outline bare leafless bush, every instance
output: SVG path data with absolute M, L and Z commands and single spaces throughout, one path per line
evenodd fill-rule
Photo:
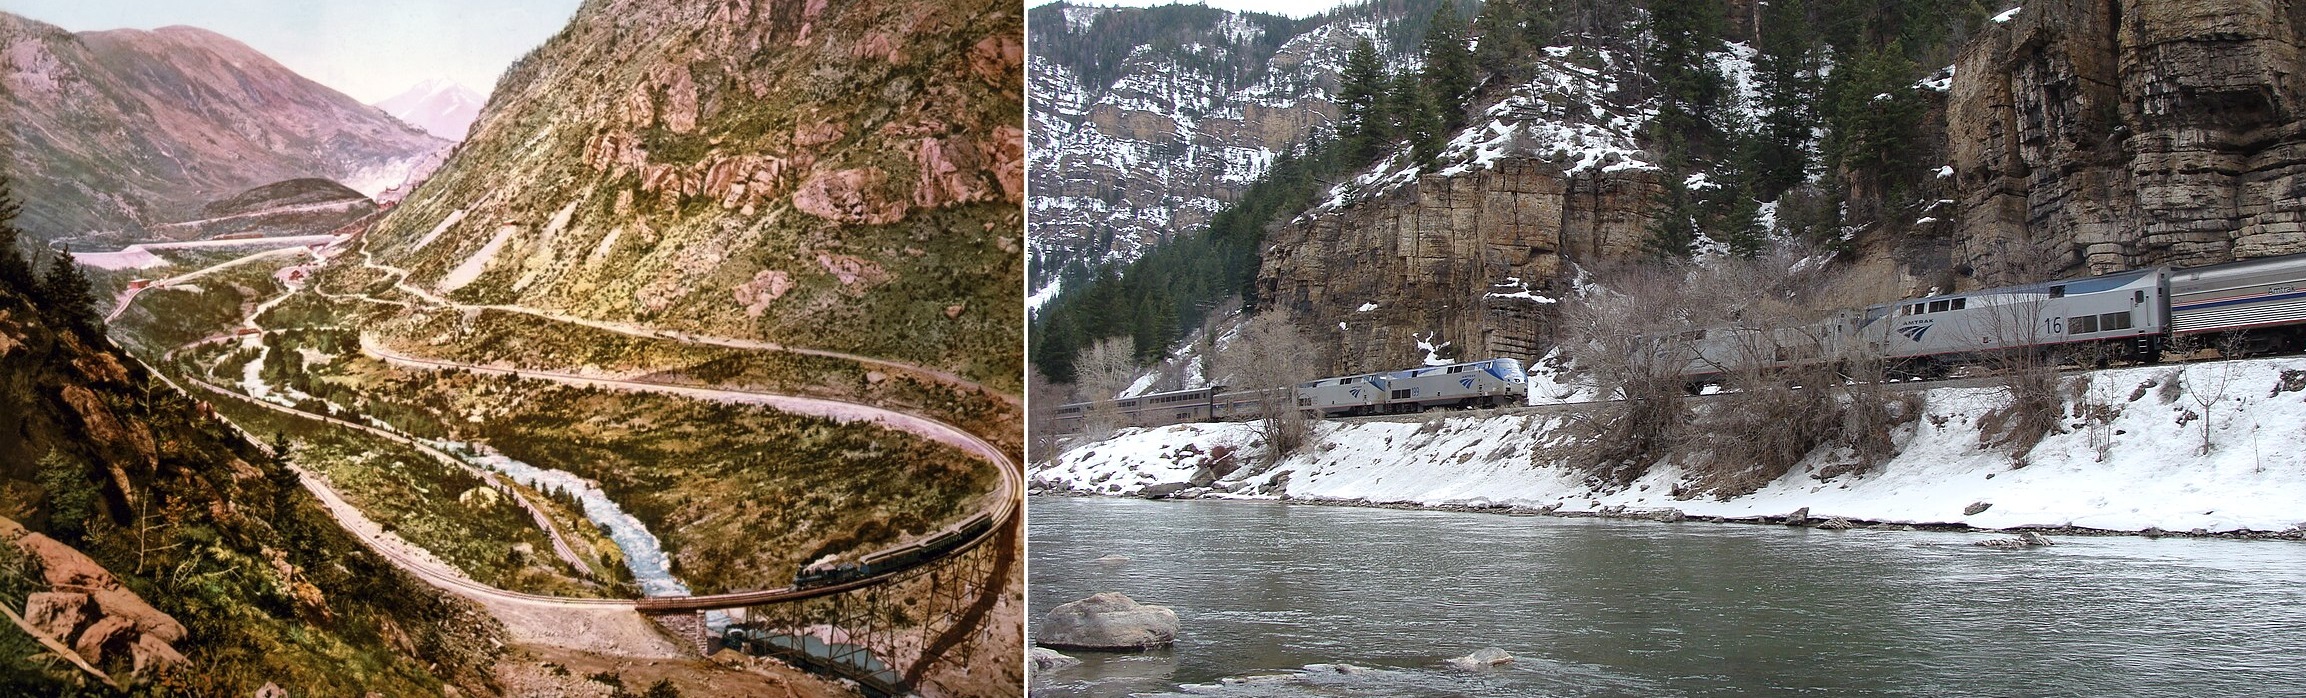
M 1986 352 L 1978 358 L 2006 395 L 2004 403 L 1980 417 L 1980 445 L 2007 450 L 2015 467 L 2023 467 L 2031 450 L 2058 427 L 2066 412 L 2060 389 L 2058 366 L 2074 358 L 2068 349 L 2042 346 L 2051 336 L 2051 317 L 2046 316 L 2041 298 L 2024 297 L 1991 301 L 1972 314 L 1967 332 L 2001 349 Z M 2001 240 L 1996 247 L 1997 273 L 1982 278 L 2030 281 L 2053 279 L 2067 268 L 2070 254 L 2051 241 Z
M 2116 386 L 2099 376 L 2084 374 L 2071 379 L 2069 389 L 2076 397 L 2072 411 L 2090 446 L 2096 462 L 2103 462 L 2110 456 L 2114 433 L 2113 422 L 2123 414 L 2123 403 L 2118 401 Z
M 1896 390 L 1887 380 L 1888 374 L 1886 360 L 1877 350 L 1862 343 L 1846 344 L 1837 365 L 1841 381 L 1838 388 L 1843 398 L 1842 420 L 1839 436 L 1843 444 L 1851 448 L 1858 460 L 1854 468 L 1841 468 L 1835 473 L 1820 472 L 1821 476 L 1830 477 L 1841 472 L 1859 472 L 1881 464 L 1897 454 L 1891 434 L 1895 429 L 1920 419 L 1924 406 L 1922 393 L 1912 390 Z
M 1313 345 L 1280 313 L 1263 313 L 1248 319 L 1237 336 L 1218 352 L 1212 365 L 1220 380 L 1213 381 L 1235 391 L 1255 391 L 1261 396 L 1256 400 L 1259 428 L 1265 447 L 1266 467 L 1311 444 L 1312 422 L 1295 404 L 1294 386 L 1317 377 Z
M 1059 453 L 1059 437 L 1064 428 L 1056 423 L 1056 412 L 1059 406 L 1075 401 L 1068 387 L 1053 383 L 1036 368 L 1028 367 L 1027 392 L 1030 408 L 1027 414 L 1027 456 L 1029 461 L 1038 464 L 1048 462 Z
M 2213 450 L 2212 425 L 2215 408 L 2226 399 L 2234 376 L 2234 365 L 2230 359 L 2244 355 L 2249 339 L 2241 332 L 2231 332 L 2208 338 L 2197 335 L 2182 335 L 2173 337 L 2167 350 L 2181 356 L 2194 357 L 2209 351 L 2215 352 L 2216 361 L 2188 363 L 2177 372 L 2177 380 L 2183 383 L 2183 394 L 2200 409 L 2201 441 L 2199 453 L 2206 456 Z
M 1797 269 L 1798 253 L 1784 252 L 1752 259 L 1718 261 L 1691 283 L 1710 291 L 1694 305 L 1699 314 L 1720 319 L 1701 344 L 1706 363 L 1721 371 L 1730 391 L 1716 398 L 1699 413 L 1697 425 L 1704 442 L 1692 455 L 1682 492 L 1728 497 L 1751 493 L 1777 479 L 1822 447 L 1846 447 L 1856 460 L 1830 466 L 1824 477 L 1869 469 L 1895 455 L 1890 431 L 1919 414 L 1918 400 L 1883 385 L 1884 363 L 1879 355 L 1840 326 L 1847 318 L 1815 309 L 1823 275 Z
M 1690 288 L 1681 269 L 1656 266 L 1632 266 L 1601 275 L 1601 283 L 1563 311 L 1563 342 L 1587 381 L 1609 400 L 1577 413 L 1571 426 L 1583 437 L 1577 450 L 1562 461 L 1585 472 L 1591 484 L 1605 488 L 1623 488 L 1643 475 L 1653 462 L 1670 451 L 1686 437 L 1689 418 L 1683 372 L 1693 354 L 1691 333 L 1701 326 L 1691 314 Z
M 1109 438 L 1115 430 L 1127 425 L 1114 399 L 1136 379 L 1138 367 L 1134 359 L 1132 339 L 1125 337 L 1114 337 L 1098 341 L 1081 352 L 1075 363 L 1077 391 L 1082 399 L 1092 401 L 1084 417 L 1082 433 L 1087 440 L 1096 441 Z

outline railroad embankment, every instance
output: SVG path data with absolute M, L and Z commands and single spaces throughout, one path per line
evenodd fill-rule
M 1502 413 L 1436 412 L 1421 420 L 1323 421 L 1309 446 L 1277 462 L 1260 463 L 1258 429 L 1247 423 L 1184 424 L 1146 430 L 1127 429 L 1106 440 L 1075 444 L 1030 472 L 1035 493 L 1271 499 L 1597 515 L 1808 523 L 1947 525 L 1986 529 L 2057 528 L 2153 533 L 2306 535 L 2306 448 L 2306 357 L 2118 368 L 2064 377 L 2060 391 L 2061 409 L 2049 433 L 2028 448 L 1997 440 L 2008 417 L 2008 398 L 2000 387 L 1936 387 L 1920 390 L 1919 410 L 1893 430 L 1894 455 L 1867 465 L 1846 449 L 1821 447 L 1754 491 L 1730 495 L 1696 494 L 1689 449 L 1651 465 L 1627 486 L 1601 484 L 1571 463 L 1593 405 Z

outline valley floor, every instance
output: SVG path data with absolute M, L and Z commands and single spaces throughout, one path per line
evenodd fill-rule
M 2067 412 L 2055 431 L 2019 458 L 2006 447 L 1980 445 L 1981 417 L 2005 401 L 1998 388 L 1941 387 L 1925 390 L 1922 415 L 1896 430 L 1897 456 L 1862 473 L 1820 476 L 1850 457 L 1823 448 L 1756 492 L 1724 499 L 1673 495 L 1687 474 L 1673 463 L 1661 463 L 1625 489 L 1598 488 L 1545 454 L 1565 441 L 1568 414 L 1457 414 L 1418 421 L 1321 421 L 1310 446 L 1270 467 L 1249 467 L 1194 488 L 1196 476 L 1221 445 L 1246 456 L 1258 450 L 1257 430 L 1247 423 L 1184 424 L 1146 430 L 1126 429 L 1106 441 L 1076 445 L 1030 471 L 1035 493 L 1233 497 L 1539 510 L 1561 514 L 1650 515 L 1752 519 L 1782 517 L 1804 509 L 1809 518 L 1897 524 L 1950 524 L 1986 529 L 2068 528 L 2131 532 L 2302 534 L 2306 528 L 2306 450 L 2306 357 L 2111 369 L 2067 378 Z M 2205 417 L 2209 424 L 2207 454 L 2203 450 Z

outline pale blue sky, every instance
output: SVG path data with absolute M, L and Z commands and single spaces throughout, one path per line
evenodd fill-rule
M 0 0 L 0 10 L 77 31 L 125 28 L 151 29 L 172 25 L 192 25 L 235 38 L 301 74 L 370 104 L 392 96 L 428 78 L 449 78 L 486 95 L 503 68 L 565 26 L 581 0 Z
M 1196 4 L 1234 11 L 1251 11 L 1300 18 L 1323 12 L 1342 4 L 1346 0 L 1186 0 L 1182 2 L 1178 0 L 1073 0 L 1071 4 L 1085 6 L 1105 6 L 1146 7 L 1175 4 Z M 1035 7 L 1053 2 L 1055 0 L 1029 0 L 1028 4 Z M 0 2 L 11 2 L 15 0 L 0 0 Z

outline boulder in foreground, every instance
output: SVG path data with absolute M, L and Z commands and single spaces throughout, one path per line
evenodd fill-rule
M 1103 592 L 1081 600 L 1060 605 L 1049 612 L 1036 635 L 1036 644 L 1053 649 L 1103 651 L 1140 651 L 1169 645 L 1174 642 L 1178 629 L 1177 615 L 1167 607 L 1140 604 L 1118 592 Z

